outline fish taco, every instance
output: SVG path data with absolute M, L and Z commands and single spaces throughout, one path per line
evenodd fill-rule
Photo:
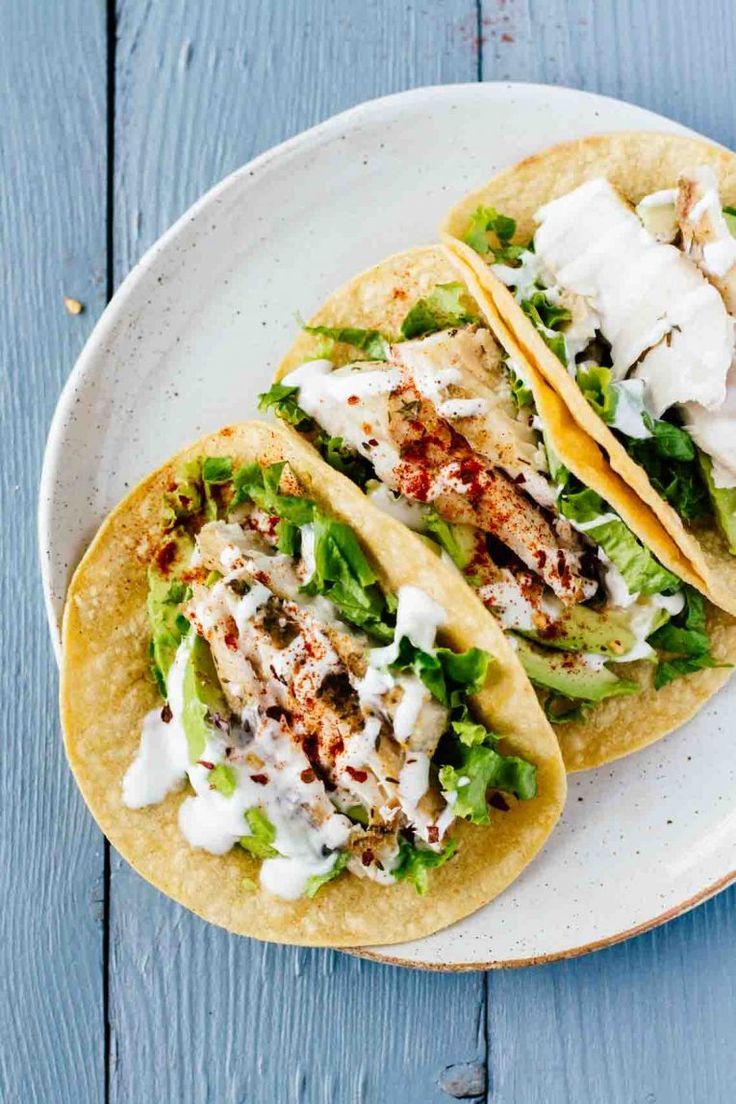
M 736 201 L 736 155 L 700 139 L 651 133 L 623 133 L 588 138 L 551 148 L 503 172 L 460 202 L 449 216 L 444 229 L 457 240 L 452 247 L 475 270 L 502 316 L 540 372 L 562 397 L 576 420 L 604 451 L 610 466 L 653 509 L 698 574 L 700 590 L 725 610 L 736 614 L 736 371 L 734 327 L 736 308 Z
M 400 942 L 437 931 L 490 901 L 515 878 L 541 847 L 561 812 L 565 794 L 564 767 L 551 729 L 506 638 L 469 590 L 457 587 L 450 569 L 325 465 L 309 446 L 278 428 L 247 422 L 205 438 L 144 480 L 106 520 L 73 577 L 64 617 L 61 704 L 67 753 L 81 790 L 105 834 L 144 877 L 201 916 L 238 933 L 281 942 L 341 946 Z
M 328 300 L 299 336 L 260 403 L 316 448 L 344 479 L 357 484 L 375 505 L 413 530 L 455 570 L 455 585 L 466 584 L 498 619 L 554 724 L 568 769 L 582 769 L 615 759 L 660 737 L 690 717 L 729 675 L 726 665 L 736 654 L 736 634 L 730 618 L 703 600 L 697 588 L 701 578 L 650 508 L 610 469 L 600 448 L 577 424 L 561 398 L 532 363 L 499 316 L 475 273 L 449 251 L 430 246 L 394 256 L 351 281 Z M 698 646 L 697 659 L 686 652 L 694 640 Z

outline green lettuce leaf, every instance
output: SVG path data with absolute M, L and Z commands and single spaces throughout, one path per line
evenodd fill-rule
M 301 589 L 309 595 L 322 594 L 336 606 L 343 618 L 382 641 L 391 640 L 394 631 L 386 621 L 389 610 L 387 599 L 378 583 L 377 577 L 363 551 L 353 530 L 349 527 L 317 512 L 314 516 L 314 546 L 315 570 L 309 582 Z
M 614 418 L 617 402 L 617 395 L 612 386 L 612 373 L 609 368 L 597 365 L 592 365 L 586 369 L 580 369 L 577 373 L 577 382 L 584 396 L 592 408 L 606 423 L 610 423 Z
M 710 458 L 700 451 L 698 457 L 701 471 L 703 475 L 717 523 L 727 543 L 730 552 L 736 556 L 736 488 L 717 488 L 714 483 L 712 475 L 712 462 Z
M 659 564 L 651 552 L 642 545 L 622 520 L 617 518 L 586 529 L 586 534 L 598 544 L 622 574 L 630 591 L 648 595 L 679 590 L 682 584 L 678 578 Z M 561 513 L 569 519 L 578 523 L 587 523 L 609 512 L 606 503 L 590 488 L 573 493 L 563 493 L 558 500 Z
M 649 636 L 648 642 L 660 652 L 665 653 L 666 657 L 660 660 L 655 675 L 654 685 L 656 689 L 660 689 L 677 678 L 705 668 L 728 666 L 717 662 L 711 655 L 711 642 L 707 629 L 705 603 L 703 597 L 691 587 L 687 585 L 684 589 L 685 605 L 680 613 Z
M 507 366 L 511 395 L 514 402 L 517 408 L 534 405 L 534 397 L 532 392 L 528 385 L 516 374 L 510 366 Z
M 234 793 L 236 786 L 236 774 L 232 767 L 223 763 L 214 766 L 214 768 L 209 772 L 208 779 L 210 787 L 216 790 L 226 797 L 230 797 Z
M 646 412 L 642 418 L 653 437 L 642 439 L 624 438 L 624 445 L 629 453 L 645 470 L 653 486 L 673 507 L 683 519 L 690 520 L 706 516 L 711 512 L 706 483 L 698 463 L 696 447 L 685 430 L 667 420 L 653 420 Z
M 538 331 L 547 345 L 564 366 L 567 366 L 567 354 L 564 335 L 558 331 L 561 326 L 571 320 L 571 313 L 565 308 L 551 303 L 544 292 L 540 290 L 527 299 L 522 301 L 521 306 L 524 312 Z
M 378 331 L 347 327 L 333 327 L 304 325 L 303 330 L 311 335 L 323 336 L 340 343 L 351 345 L 360 351 L 366 360 L 386 361 L 388 357 L 388 347 L 392 340 Z
M 348 856 L 347 852 L 339 852 L 334 865 L 331 870 L 323 874 L 310 876 L 307 881 L 306 892 L 306 896 L 311 899 L 315 896 L 322 886 L 338 877 L 342 873 L 346 866 L 348 861 Z
M 411 339 L 443 330 L 479 321 L 479 316 L 472 307 L 465 285 L 459 281 L 436 285 L 428 296 L 418 300 L 406 315 L 401 326 L 401 334 L 406 339 Z
M 498 212 L 493 207 L 480 205 L 472 214 L 468 228 L 462 240 L 482 256 L 492 255 L 494 261 L 498 263 L 507 263 L 516 261 L 529 247 L 529 245 L 512 245 L 511 239 L 516 231 L 516 221 Z M 498 244 L 492 244 L 488 234 L 494 234 Z
M 256 858 L 260 860 L 279 857 L 280 853 L 272 846 L 276 837 L 276 830 L 264 812 L 259 807 L 253 807 L 245 812 L 245 819 L 252 834 L 241 837 L 239 841 L 240 846 Z
M 364 490 L 368 482 L 375 477 L 373 466 L 370 462 L 344 442 L 341 437 L 333 437 L 321 432 L 313 442 L 329 465 L 335 470 L 343 474 Z
M 283 471 L 286 466 L 285 461 L 263 468 L 255 463 L 243 466 L 234 473 L 233 480 L 234 494 L 231 506 L 236 506 L 250 500 L 269 513 L 286 519 L 299 527 L 311 521 L 314 515 L 315 507 L 312 501 L 304 497 L 280 494 L 279 489 Z
M 436 852 L 417 844 L 413 844 L 401 836 L 399 843 L 399 853 L 397 863 L 392 872 L 397 881 L 407 881 L 413 884 L 418 894 L 425 895 L 429 887 L 428 871 L 442 866 L 456 853 L 457 847 L 456 841 L 452 839 L 447 840 L 441 852 Z
M 457 653 L 448 648 L 438 647 L 430 654 L 418 648 L 407 638 L 403 637 L 399 644 L 399 655 L 392 668 L 396 670 L 412 670 L 439 702 L 450 708 L 463 707 L 467 697 L 478 692 L 485 682 L 491 658 L 488 652 L 473 647 L 464 652 Z
M 536 795 L 536 768 L 530 763 L 517 757 L 504 756 L 487 744 L 475 744 L 469 747 L 463 745 L 457 766 L 445 765 L 439 770 L 439 781 L 444 791 L 458 794 L 453 809 L 454 814 L 478 825 L 491 823 L 487 800 L 488 790 L 499 790 L 514 794 L 524 800 Z
M 299 386 L 274 383 L 267 392 L 261 393 L 258 397 L 258 409 L 264 411 L 272 409 L 279 418 L 303 432 L 312 430 L 314 426 L 313 419 L 299 407 L 298 402 Z

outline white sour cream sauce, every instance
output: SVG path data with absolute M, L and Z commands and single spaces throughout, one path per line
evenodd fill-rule
M 275 720 L 265 719 L 249 704 L 242 715 L 256 735 L 247 749 L 264 765 L 257 769 L 225 755 L 228 736 L 213 727 L 199 762 L 191 763 L 182 721 L 184 706 L 183 684 L 193 638 L 191 633 L 180 645 L 166 681 L 171 719 L 164 723 L 159 707 L 144 718 L 139 749 L 123 780 L 123 802 L 134 809 L 158 803 L 188 780 L 195 792 L 179 805 L 179 828 L 190 845 L 218 855 L 227 853 L 242 837 L 251 834 L 244 814 L 252 808 L 261 808 L 276 831 L 273 846 L 281 855 L 261 862 L 260 882 L 268 892 L 289 900 L 303 896 L 311 877 L 328 873 L 335 863 L 335 851 L 346 844 L 352 823 L 334 807 L 300 746 L 292 742 Z M 403 692 L 394 716 L 395 737 L 405 744 L 410 738 L 420 713 L 431 697 L 421 680 L 411 674 L 392 675 L 385 667 L 398 655 L 398 643 L 404 635 L 424 651 L 433 649 L 437 627 L 445 621 L 445 611 L 419 588 L 408 586 L 399 588 L 395 644 L 370 651 L 366 674 L 356 687 L 361 705 L 385 714 L 383 697 L 398 685 Z M 429 787 L 429 755 L 411 749 L 399 778 L 399 802 L 421 838 L 428 840 L 429 819 L 417 807 Z M 241 639 L 250 620 L 272 593 L 263 583 L 255 583 L 242 599 L 232 594 L 222 579 L 195 611 L 201 622 L 222 602 L 235 619 Z M 338 660 L 325 636 L 323 654 L 304 661 L 302 637 L 298 636 L 276 655 L 271 666 L 275 675 L 291 679 L 298 662 L 300 677 L 318 681 Z M 350 739 L 343 765 L 371 766 L 381 722 L 377 716 L 367 715 L 363 733 Z M 231 771 L 236 785 L 228 797 L 210 786 L 210 766 L 225 763 Z M 302 528 L 302 551 L 307 573 L 313 563 L 313 533 L 307 525 Z M 241 564 L 232 577 L 242 573 L 242 554 L 235 540 L 226 547 L 228 561 Z M 450 802 L 437 823 L 440 839 L 453 820 Z M 236 537 L 241 527 L 228 525 L 226 535 Z M 334 607 L 325 602 L 327 619 L 334 618 Z M 274 565 L 284 557 L 261 557 Z M 254 781 L 253 774 L 266 776 L 268 782 Z M 317 600 L 305 600 L 317 613 Z M 314 780 L 305 783 L 303 776 L 308 770 Z M 387 867 L 383 881 L 393 880 Z

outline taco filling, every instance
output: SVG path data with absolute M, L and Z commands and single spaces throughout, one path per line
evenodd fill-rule
M 627 664 L 639 659 L 657 663 L 657 689 L 679 675 L 713 665 L 701 597 L 657 561 L 609 504 L 573 476 L 556 457 L 521 364 L 509 357 L 481 320 L 462 283 L 440 285 L 409 309 L 398 336 L 345 328 L 310 328 L 328 341 L 355 344 L 357 357 L 338 368 L 328 355 L 300 364 L 261 398 L 261 408 L 270 408 L 311 440 L 330 463 L 359 483 L 374 503 L 437 543 L 505 628 L 531 681 L 545 693 L 548 716 L 555 721 L 577 717 L 589 706 L 612 696 L 637 693 L 640 685 L 627 675 Z M 682 654 L 683 640 L 696 631 L 698 648 Z
M 165 496 L 166 531 L 148 566 L 152 665 L 163 701 L 143 721 L 139 750 L 123 779 L 123 802 L 132 809 L 161 802 L 169 792 L 187 785 L 190 791 L 179 807 L 178 827 L 190 845 L 219 856 L 239 846 L 260 861 L 260 888 L 286 900 L 312 895 L 337 876 L 369 879 L 385 887 L 407 879 L 425 893 L 431 869 L 449 860 L 457 848 L 451 832 L 457 817 L 487 825 L 491 807 L 503 808 L 536 794 L 535 765 L 523 759 L 499 753 L 498 738 L 475 719 L 468 699 L 484 684 L 491 656 L 477 647 L 457 653 L 436 643 L 446 611 L 417 586 L 403 585 L 395 595 L 383 589 L 353 530 L 304 497 L 292 471 L 286 464 L 234 466 L 228 458 L 210 457 L 188 463 Z
M 734 333 L 736 302 L 736 210 L 721 206 L 715 172 L 703 164 L 673 181 L 673 187 L 646 195 L 634 209 L 605 177 L 594 178 L 538 209 L 534 217 L 538 227 L 529 246 L 510 244 L 516 224 L 488 207 L 477 207 L 463 240 L 491 262 L 492 271 L 511 290 L 526 315 L 574 379 L 593 410 L 605 421 L 629 454 L 645 470 L 653 486 L 687 524 L 708 519 L 718 524 L 731 554 L 736 554 L 736 377 Z

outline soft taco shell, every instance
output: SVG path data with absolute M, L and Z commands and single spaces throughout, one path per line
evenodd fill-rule
M 566 789 L 564 771 L 557 744 L 522 670 L 502 633 L 470 591 L 457 586 L 451 572 L 397 523 L 379 513 L 357 489 L 345 483 L 298 438 L 258 423 L 243 423 L 204 438 L 145 479 L 106 519 L 72 579 L 64 613 L 61 707 L 67 755 L 83 795 L 102 830 L 124 857 L 151 883 L 205 919 L 237 933 L 284 943 L 341 946 L 393 943 L 421 937 L 449 925 L 490 901 L 514 880 L 541 847 L 561 814 Z M 288 460 L 306 494 L 358 532 L 386 586 L 393 590 L 411 581 L 441 602 L 449 617 L 443 640 L 461 650 L 473 645 L 487 649 L 494 657 L 487 684 L 476 700 L 478 715 L 503 738 L 504 750 L 528 758 L 538 766 L 538 797 L 495 814 L 490 827 L 475 827 L 461 821 L 454 830 L 459 843 L 458 855 L 432 874 L 429 893 L 423 898 L 407 883 L 386 888 L 349 876 L 326 885 L 314 900 L 284 901 L 243 887 L 244 878 L 257 879 L 258 863 L 238 847 L 221 858 L 189 847 L 178 828 L 176 812 L 186 791 L 170 795 L 162 804 L 134 811 L 122 805 L 122 778 L 137 750 L 142 718 L 160 700 L 149 674 L 146 572 L 148 557 L 160 538 L 161 495 L 183 459 L 203 455 L 230 455 L 236 464 Z
M 497 339 L 508 352 L 525 366 L 539 411 L 559 458 L 581 481 L 614 504 L 624 520 L 670 569 L 697 587 L 704 583 L 657 517 L 607 465 L 601 449 L 578 425 L 563 401 L 537 369 L 501 317 L 478 274 L 452 240 L 447 247 L 423 247 L 395 255 L 357 276 L 332 295 L 310 320 L 312 326 L 351 326 L 398 334 L 404 316 L 417 299 L 430 293 L 436 284 L 462 279 Z M 653 664 L 638 661 L 620 672 L 637 680 L 643 686 L 640 695 L 604 700 L 592 709 L 585 721 L 555 726 L 567 770 L 583 770 L 620 758 L 659 739 L 692 717 L 704 702 L 723 685 L 731 672 L 726 668 L 705 670 L 678 680 L 658 691 L 653 689 Z M 714 643 L 714 655 L 722 662 L 736 662 L 736 623 L 721 610 L 708 606 L 708 627 Z M 305 360 L 318 356 L 323 338 L 301 332 L 276 372 L 278 380 Z M 337 365 L 356 358 L 351 346 L 337 346 L 330 355 Z M 336 473 L 342 487 L 356 489 L 348 479 Z M 631 724 L 634 713 L 646 717 L 646 724 Z M 469 591 L 454 572 L 454 587 Z M 423 542 L 412 533 L 405 534 L 415 545 Z
M 700 164 L 709 164 L 717 175 L 723 204 L 736 204 L 736 154 L 700 139 L 646 132 L 632 132 L 589 137 L 552 147 L 504 171 L 467 196 L 449 213 L 442 230 L 454 239 L 462 238 L 474 210 L 481 204 L 492 206 L 517 220 L 517 240 L 526 241 L 534 234 L 534 212 L 543 204 L 593 178 L 604 175 L 633 205 L 650 192 L 674 186 L 680 173 Z M 456 242 L 454 246 L 475 270 L 499 312 L 549 383 L 558 391 L 578 423 L 604 450 L 614 473 L 635 490 L 641 500 L 657 514 L 668 533 L 691 562 L 703 593 L 728 612 L 736 615 L 736 561 L 713 522 L 686 526 L 672 506 L 653 488 L 644 469 L 633 460 L 600 417 L 590 408 L 580 389 L 542 339 L 509 292 L 471 248 Z M 610 503 L 620 507 L 613 482 Z M 665 564 L 669 565 L 658 549 L 652 546 Z

